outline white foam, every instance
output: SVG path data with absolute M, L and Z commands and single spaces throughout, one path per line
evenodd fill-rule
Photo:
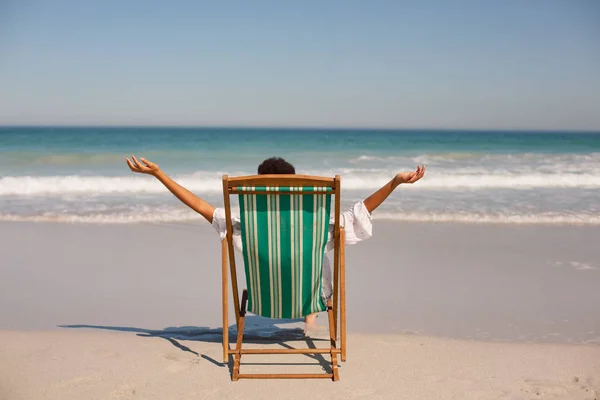
M 8 177 L 0 178 L 0 196 L 37 196 L 79 194 L 89 195 L 147 193 L 161 193 L 166 190 L 162 184 L 155 179 L 147 176 L 120 176 L 116 177 L 100 176 L 87 176 L 72 175 L 68 176 L 50 176 L 44 177 L 36 176 Z M 205 192 L 217 192 L 222 191 L 222 182 L 221 177 L 214 174 L 204 174 L 204 176 L 194 175 L 186 175 L 174 178 L 189 189 Z
M 485 215 L 477 213 L 393 213 L 379 212 L 373 215 L 375 220 L 383 220 L 417 222 L 454 223 L 481 224 L 521 224 L 530 225 L 535 224 L 558 225 L 600 225 L 600 216 L 594 216 L 587 214 L 553 215 Z M 114 213 L 110 214 L 102 213 L 92 213 L 84 215 L 52 214 L 47 213 L 43 215 L 26 215 L 0 214 L 0 221 L 27 222 L 48 222 L 71 223 L 100 224 L 162 223 L 167 222 L 180 222 L 203 221 L 202 217 L 195 213 L 186 209 L 172 209 L 159 211 Z M 596 268 L 583 264 L 572 264 L 571 266 L 578 269 L 592 269 Z M 232 212 L 237 213 L 237 209 L 233 208 Z
M 600 270 L 600 268 L 587 263 L 582 263 L 574 261 L 570 261 L 572 262 L 569 262 L 569 265 L 575 269 L 580 270 Z
M 101 214 L 79 215 L 37 215 L 33 216 L 23 215 L 4 215 L 0 214 L 0 221 L 19 222 L 45 222 L 68 223 L 101 224 L 121 224 L 144 223 L 177 222 L 199 221 L 201 217 L 194 213 L 159 213 L 149 214 Z
M 537 215 L 533 214 L 527 215 L 521 215 L 517 214 L 509 215 L 488 215 L 476 213 L 431 213 L 427 214 L 413 213 L 378 213 L 374 215 L 374 219 L 403 221 L 424 222 L 451 222 L 462 223 L 485 224 L 547 224 L 578 225 L 600 225 L 600 216 L 595 216 L 587 214 L 551 215 Z
M 594 266 L 588 263 L 584 263 L 573 261 L 566 262 L 558 261 L 553 263 L 553 265 L 558 267 L 569 266 L 577 270 L 586 271 L 592 270 L 595 271 L 600 271 L 600 267 Z
M 68 176 L 9 176 L 0 178 L 0 196 L 49 196 L 82 195 L 155 194 L 164 193 L 165 189 L 157 180 L 147 176 L 91 176 L 72 175 Z M 482 171 L 465 170 L 450 174 L 430 171 L 418 185 L 420 190 L 435 189 L 457 190 L 466 189 L 492 189 L 496 188 L 515 189 L 558 188 L 600 188 L 600 173 L 532 173 L 522 174 L 507 172 L 482 173 Z M 379 188 L 393 177 L 392 173 L 372 169 L 370 170 L 345 170 L 342 181 L 342 188 L 352 190 L 370 190 Z M 200 193 L 220 193 L 222 189 L 221 174 L 216 172 L 199 172 L 173 177 L 181 184 L 191 190 Z M 320 171 L 320 175 L 333 176 L 335 172 Z
M 423 188 L 468 188 L 470 189 L 489 188 L 526 189 L 539 188 L 600 188 L 600 174 L 567 173 L 543 174 L 538 173 L 528 174 L 506 173 L 505 174 L 497 173 L 495 174 L 475 174 L 471 175 L 455 174 L 433 174 L 426 179 L 422 183 Z
M 439 163 L 460 165 L 466 162 L 483 162 L 487 163 L 492 162 L 506 165 L 513 164 L 525 165 L 530 164 L 540 164 L 581 166 L 585 164 L 588 168 L 590 167 L 595 168 L 600 167 L 600 152 L 586 153 L 555 154 L 537 153 L 493 153 L 471 152 L 441 152 L 437 153 L 425 153 L 417 155 L 387 156 L 363 155 L 351 158 L 347 162 L 357 165 L 363 165 L 374 162 L 379 164 L 386 163 L 393 165 L 406 165 L 407 162 L 418 164 L 435 164 Z

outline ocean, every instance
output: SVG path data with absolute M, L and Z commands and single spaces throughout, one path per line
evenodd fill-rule
M 600 133 L 560 132 L 393 130 L 379 130 L 239 128 L 53 127 L 0 127 L 0 220 L 23 221 L 54 221 L 76 223 L 124 223 L 193 221 L 202 218 L 181 204 L 156 180 L 150 176 L 133 174 L 125 165 L 125 157 L 134 154 L 153 161 L 178 182 L 217 207 L 223 205 L 221 175 L 255 175 L 257 166 L 266 157 L 281 156 L 296 166 L 297 173 L 313 175 L 342 176 L 342 199 L 345 207 L 364 198 L 390 180 L 397 172 L 414 170 L 418 164 L 427 164 L 426 176 L 415 185 L 401 185 L 374 214 L 374 218 L 407 221 L 530 224 L 600 224 Z

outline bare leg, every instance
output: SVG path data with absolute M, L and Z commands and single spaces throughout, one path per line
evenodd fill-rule
M 304 330 L 305 334 L 310 331 L 314 331 L 317 327 L 316 319 L 318 314 L 317 313 L 313 313 L 305 316 L 305 326 Z

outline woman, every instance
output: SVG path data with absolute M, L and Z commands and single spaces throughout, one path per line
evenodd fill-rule
M 411 184 L 421 179 L 425 172 L 425 166 L 418 166 L 416 171 L 399 173 L 392 178 L 389 182 L 362 201 L 357 203 L 341 215 L 340 222 L 345 230 L 345 244 L 353 244 L 366 239 L 372 236 L 371 213 L 401 184 Z M 125 160 L 132 172 L 152 175 L 157 179 L 176 197 L 187 206 L 203 216 L 216 229 L 222 240 L 226 235 L 225 211 L 221 208 L 216 208 L 174 181 L 161 170 L 158 165 L 143 158 L 138 159 L 134 156 Z M 258 168 L 258 174 L 295 174 L 295 167 L 281 158 L 273 157 L 263 161 Z M 331 265 L 326 255 L 324 255 L 323 266 L 323 290 L 322 297 L 326 300 L 332 295 L 332 278 Z M 233 239 L 236 249 L 241 251 L 241 230 L 239 217 L 232 217 L 233 225 Z M 316 313 L 305 316 L 306 330 L 315 323 Z M 327 251 L 333 247 L 333 218 L 330 224 Z

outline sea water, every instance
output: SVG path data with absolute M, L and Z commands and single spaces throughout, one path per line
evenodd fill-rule
M 256 173 L 258 164 L 267 157 L 280 156 L 295 165 L 297 173 L 328 176 L 341 175 L 343 207 L 363 199 L 393 178 L 397 172 L 414 170 L 418 164 L 427 164 L 426 176 L 415 185 L 401 185 L 374 214 L 375 218 L 417 221 L 448 221 L 486 223 L 600 224 L 600 133 L 560 132 L 306 129 L 245 128 L 41 127 L 1 127 L 0 132 L 0 220 L 124 223 L 199 220 L 199 216 L 182 205 L 154 177 L 132 173 L 125 163 L 125 157 L 134 154 L 155 162 L 172 178 L 215 206 L 223 205 L 222 175 L 250 175 Z

